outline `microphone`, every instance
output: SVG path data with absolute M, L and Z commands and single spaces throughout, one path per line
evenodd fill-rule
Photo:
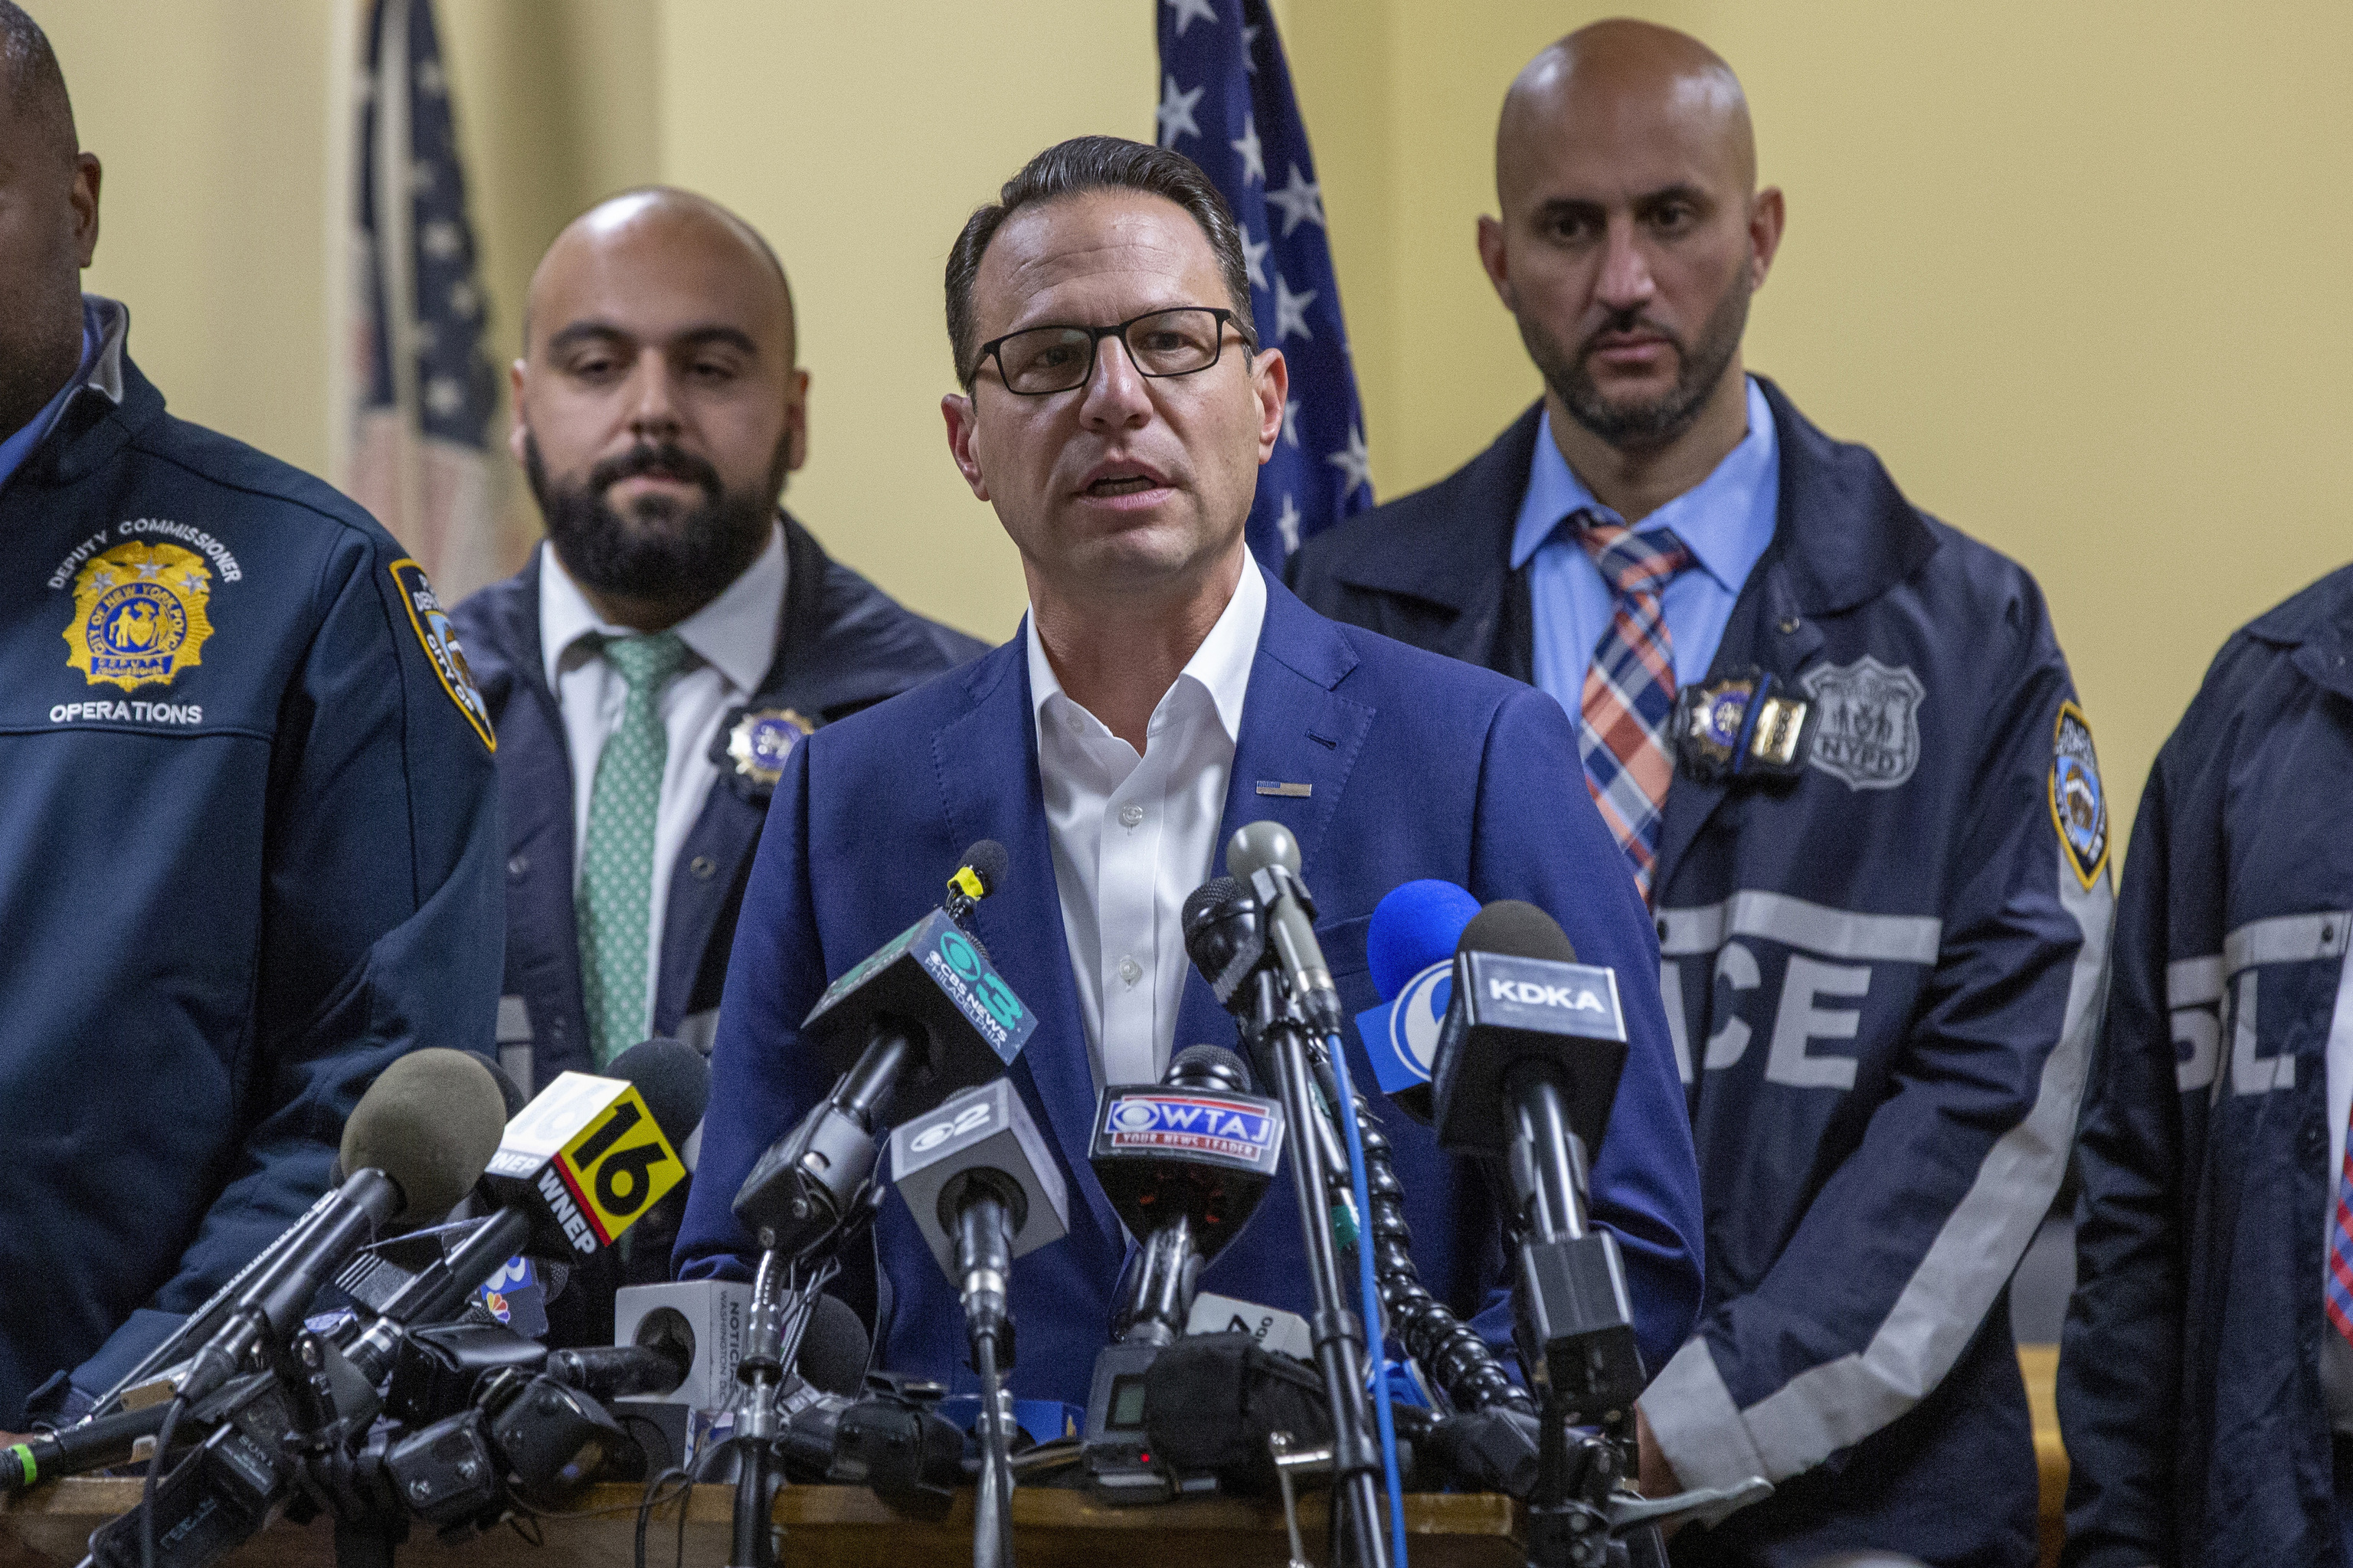
M 1587 1160 L 1604 1134 L 1628 1049 L 1613 972 L 1577 963 L 1570 941 L 1548 915 L 1526 902 L 1503 901 L 1487 906 L 1467 926 L 1458 946 L 1452 999 L 1439 1047 L 1433 1099 L 1440 1146 L 1504 1160 L 1519 1221 L 1514 1308 L 1515 1337 L 1530 1378 L 1569 1419 L 1614 1425 L 1624 1417 L 1644 1380 L 1621 1260 L 1613 1235 L 1588 1229 L 1585 1182 Z
M 975 1513 L 976 1563 L 1011 1563 L 1012 1556 L 1009 1514 L 1011 1413 L 1001 1373 L 1016 1361 L 1008 1288 L 1013 1260 L 1067 1234 L 1068 1202 L 1064 1179 L 1009 1080 L 1001 1076 L 948 1097 L 930 1115 L 902 1123 L 892 1134 L 892 1180 L 938 1261 L 959 1289 L 974 1367 L 981 1380 L 980 1436 L 985 1458 Z
M 978 841 L 966 852 L 956 873 L 948 881 L 949 891 L 941 907 L 958 925 L 964 925 L 975 905 L 1000 886 L 1009 866 L 1009 856 L 1002 844 L 995 840 Z
M 653 1339 L 633 1344 L 553 1351 L 546 1354 L 547 1372 L 567 1387 L 575 1388 L 602 1403 L 628 1398 L 666 1398 L 682 1385 L 692 1368 L 692 1344 L 659 1333 Z
M 752 1287 L 735 1280 L 701 1280 L 623 1287 L 617 1293 L 615 1342 L 622 1346 L 664 1345 L 684 1357 L 686 1371 L 661 1401 L 706 1411 L 724 1410 L 733 1403 L 737 1386 L 736 1365 L 744 1355 Z M 862 1387 L 871 1344 L 856 1311 L 835 1297 L 821 1294 L 817 1298 L 794 1370 L 820 1392 L 854 1396 Z
M 1010 1367 L 1012 1322 L 1007 1296 L 1011 1261 L 1067 1234 L 1069 1197 L 1062 1174 L 1009 1080 L 999 1078 L 953 1096 L 930 1114 L 901 1123 L 891 1136 L 892 1179 L 943 1270 L 958 1287 L 976 1354 L 983 1338 L 990 1340 Z
M 1235 1052 L 1212 1044 L 1198 1044 L 1176 1054 L 1159 1087 L 1106 1088 L 1101 1097 L 1089 1162 L 1124 1224 L 1142 1241 L 1140 1265 L 1114 1326 L 1118 1340 L 1164 1346 L 1184 1331 L 1199 1271 L 1232 1241 L 1253 1213 L 1279 1165 L 1283 1119 L 1279 1103 L 1250 1094 L 1250 1072 Z
M 1124 1225 L 1141 1240 L 1133 1280 L 1114 1320 L 1114 1341 L 1097 1355 L 1081 1449 L 1090 1479 L 1108 1501 L 1155 1501 L 1187 1489 L 1188 1481 L 1150 1457 L 1146 1383 L 1154 1362 L 1186 1330 L 1200 1270 L 1240 1233 L 1275 1174 L 1282 1150 L 1282 1110 L 1277 1102 L 1249 1094 L 1250 1075 L 1240 1057 L 1224 1047 L 1200 1044 L 1177 1054 L 1158 1087 L 1107 1087 L 1102 1095 L 1090 1149 L 1090 1163 Z
M 1350 1105 L 1340 1092 L 1340 1060 L 1323 1065 L 1333 1075 L 1329 1090 L 1319 1086 L 1320 1036 L 1335 1031 L 1340 1019 L 1336 994 L 1312 931 L 1313 906 L 1292 868 L 1298 864 L 1296 844 L 1280 825 L 1258 822 L 1240 830 L 1227 850 L 1229 871 L 1250 873 L 1249 888 L 1229 877 L 1205 884 L 1187 897 L 1180 917 L 1187 953 L 1261 1060 L 1285 1112 L 1294 1198 L 1299 1211 L 1304 1265 L 1315 1307 L 1311 1321 L 1317 1365 L 1334 1418 L 1333 1478 L 1352 1554 L 1369 1568 L 1388 1568 L 1390 1543 L 1381 1531 L 1376 1475 L 1396 1478 L 1392 1448 L 1374 1437 L 1375 1413 L 1366 1393 L 1367 1324 L 1351 1307 L 1341 1276 L 1333 1223 L 1347 1216 L 1331 1199 L 1336 1174 L 1350 1170 L 1318 1099 L 1323 1095 L 1335 1112 Z M 1377 1310 L 1372 1279 L 1361 1279 L 1367 1311 Z M 1391 1510 L 1393 1531 L 1402 1540 L 1401 1514 Z M 1371 1255 L 1359 1250 L 1360 1269 Z
M 259 1355 L 267 1345 L 290 1337 L 316 1292 L 381 1226 L 396 1219 L 438 1218 L 465 1196 L 498 1146 L 502 1098 L 481 1059 L 467 1052 L 428 1047 L 405 1054 L 387 1066 L 362 1097 L 345 1126 L 338 1157 L 350 1174 L 335 1192 L 333 1202 L 302 1224 L 305 1233 L 248 1282 L 224 1322 L 200 1350 L 178 1384 L 179 1398 L 193 1403 L 214 1392 Z
M 1441 1026 L 1451 999 L 1454 952 L 1462 932 L 1481 908 L 1476 898 L 1455 883 L 1426 878 L 1406 883 L 1391 890 L 1377 906 L 1366 931 L 1368 969 L 1382 1003 L 1357 1015 L 1358 1033 L 1371 1058 L 1379 1087 L 1411 1116 L 1427 1124 L 1431 1117 L 1430 1080 Z
M 802 1042 L 841 1073 L 829 1095 L 759 1158 L 733 1200 L 733 1213 L 766 1250 L 801 1257 L 832 1240 L 869 1198 L 877 1127 L 893 1117 L 922 1115 L 955 1090 L 994 1080 L 1018 1056 L 1038 1022 L 992 968 L 978 942 L 943 907 L 934 911 L 834 981 L 813 1007 L 803 1025 Z M 968 849 L 950 884 L 952 901 L 964 912 L 1002 881 L 1007 858 L 1001 845 L 986 839 Z
M 506 1128 L 485 1174 L 490 1190 L 504 1209 L 524 1209 L 533 1218 L 527 1250 L 559 1257 L 589 1256 L 611 1245 L 637 1217 L 687 1176 L 676 1150 L 700 1120 L 708 1092 L 708 1069 L 698 1053 L 676 1041 L 652 1040 L 629 1049 L 610 1065 L 611 1076 L 562 1073 Z
M 1270 939 L 1281 962 L 1293 996 L 1306 1013 L 1318 1036 L 1337 1033 L 1344 1018 L 1337 992 L 1314 930 L 1314 906 L 1299 874 L 1302 862 L 1296 841 L 1289 830 L 1273 821 L 1259 821 L 1238 830 L 1227 848 L 1227 865 L 1229 874 L 1248 885 L 1263 910 Z

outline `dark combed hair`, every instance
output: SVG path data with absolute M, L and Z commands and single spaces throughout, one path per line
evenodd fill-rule
M 70 162 L 79 149 L 68 90 L 58 58 L 42 27 L 13 0 L 0 0 L 0 73 L 4 73 L 12 111 L 34 126 Z
M 1183 208 L 1201 228 L 1216 254 L 1233 311 L 1250 341 L 1255 342 L 1248 267 L 1240 232 L 1220 194 L 1201 167 L 1179 153 L 1121 138 L 1097 135 L 1069 139 L 1037 154 L 1001 188 L 997 202 L 975 209 L 953 247 L 945 269 L 946 323 L 959 382 L 968 387 L 978 370 L 973 361 L 978 345 L 972 307 L 973 285 L 987 246 L 1006 219 L 1024 207 L 1096 191 L 1136 191 L 1164 198 Z

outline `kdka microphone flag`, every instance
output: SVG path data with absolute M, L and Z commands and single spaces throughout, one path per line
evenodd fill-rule
M 1345 331 L 1321 192 L 1282 48 L 1266 0 L 1155 0 L 1161 78 L 1157 121 L 1159 143 L 1194 159 L 1218 186 L 1243 233 L 1256 329 L 1261 348 L 1281 348 L 1291 373 L 1282 434 L 1261 474 L 1248 527 L 1249 542 L 1261 561 L 1277 572 L 1303 540 L 1374 503 L 1361 411 Z

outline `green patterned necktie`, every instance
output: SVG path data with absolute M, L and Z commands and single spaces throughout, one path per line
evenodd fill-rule
M 651 877 L 659 794 L 668 753 L 667 734 L 657 705 L 661 689 L 683 664 L 687 651 L 675 632 L 605 640 L 600 652 L 628 686 L 620 719 L 600 751 L 592 795 L 576 915 L 591 1051 L 597 1069 L 645 1036 L 649 1003 L 648 964 Z

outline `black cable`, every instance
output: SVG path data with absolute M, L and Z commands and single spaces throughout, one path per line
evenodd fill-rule
M 186 1398 L 175 1393 L 156 1434 L 155 1445 L 142 1485 L 141 1505 L 141 1542 L 142 1568 L 155 1568 L 155 1541 L 153 1511 L 159 1478 L 165 1467 L 175 1428 L 187 1405 Z
M 1002 1379 L 997 1364 L 996 1335 L 982 1332 L 974 1338 L 975 1359 L 981 1383 L 984 1477 L 976 1499 L 975 1528 L 975 1568 L 1013 1568 L 1014 1558 L 1009 1510 L 1013 1481 L 1010 1459 L 1010 1433 L 1006 1429 Z
M 1529 1393 L 1512 1379 L 1482 1339 L 1422 1286 L 1410 1251 L 1411 1234 L 1403 1206 L 1404 1190 L 1391 1161 L 1391 1145 L 1363 1095 L 1354 1100 L 1364 1153 L 1371 1213 L 1363 1219 L 1366 1238 L 1373 1247 L 1377 1279 L 1391 1329 L 1414 1361 L 1436 1382 L 1457 1409 L 1468 1413 L 1501 1404 L 1534 1416 L 1537 1406 Z
M 680 1467 L 672 1466 L 658 1473 L 648 1482 L 636 1510 L 634 1542 L 634 1568 L 646 1568 L 647 1556 L 646 1544 L 652 1511 L 667 1499 L 659 1495 L 663 1487 L 675 1480 L 684 1483 L 680 1496 L 681 1520 L 678 1553 L 682 1567 L 683 1531 L 686 1513 L 691 1503 L 693 1484 L 691 1476 Z

